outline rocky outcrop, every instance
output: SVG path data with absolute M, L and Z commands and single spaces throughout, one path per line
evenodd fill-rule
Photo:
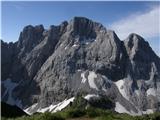
M 42 25 L 39 25 L 34 27 L 30 25 L 29 25 L 27 26 L 26 26 L 20 34 L 20 35 L 17 45 L 17 49 L 18 47 L 20 51 L 19 55 L 22 56 L 26 55 L 25 54 L 29 52 L 38 44 L 43 40 L 43 34 L 42 36 L 44 29 Z
M 10 99 L 20 106 L 24 109 L 36 103 L 36 107 L 34 111 L 56 104 L 64 100 L 75 96 L 80 93 L 89 94 L 94 94 L 109 98 L 115 103 L 115 110 L 118 112 L 117 106 L 125 108 L 130 114 L 142 114 L 149 110 L 154 112 L 159 110 L 160 96 L 160 59 L 154 52 L 146 41 L 140 36 L 132 33 L 126 40 L 122 41 L 120 40 L 114 31 L 106 29 L 103 25 L 83 17 L 75 17 L 69 22 L 64 21 L 59 26 L 52 26 L 46 31 L 41 24 L 35 27 L 30 25 L 24 28 L 20 35 L 18 42 L 9 44 L 2 42 L 2 87 L 2 99 L 10 103 Z M 15 88 L 9 89 L 9 84 L 16 84 Z M 10 81 L 5 80 L 10 77 Z M 27 89 L 27 93 L 23 91 Z

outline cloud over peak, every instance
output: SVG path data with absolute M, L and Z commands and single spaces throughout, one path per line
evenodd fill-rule
M 160 35 L 160 23 L 159 25 L 160 17 L 160 7 L 158 6 L 159 7 L 155 7 L 148 11 L 147 12 L 132 14 L 127 17 L 115 22 L 110 26 L 111 28 L 111 29 L 115 30 L 117 34 L 120 38 L 120 39 L 124 39 L 131 33 L 136 33 L 144 37 L 145 38 L 151 38 L 156 37 Z

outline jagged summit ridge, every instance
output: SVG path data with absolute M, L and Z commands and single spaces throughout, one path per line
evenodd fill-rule
M 158 96 L 160 92 L 160 59 L 153 51 L 147 42 L 143 38 L 136 34 L 131 34 L 126 40 L 122 41 L 120 40 L 114 31 L 106 29 L 102 24 L 93 21 L 87 18 L 81 17 L 74 17 L 70 22 L 65 21 L 56 26 L 52 25 L 49 29 L 45 29 L 42 25 L 34 26 L 26 26 L 21 33 L 18 42 L 8 44 L 1 41 L 2 53 L 2 101 L 5 101 L 10 104 L 15 104 L 24 109 L 28 108 L 29 106 L 36 105 L 34 109 L 29 109 L 32 113 L 52 105 L 56 105 L 66 99 L 72 98 L 82 91 L 85 95 L 104 96 L 111 99 L 115 104 L 115 111 L 120 112 L 116 107 L 120 106 L 127 110 L 122 112 L 133 114 L 141 114 L 150 111 L 154 112 L 159 110 L 160 95 Z M 11 84 L 15 87 L 10 88 Z M 23 92 L 27 89 L 27 92 Z
M 70 24 L 73 30 L 75 35 L 85 36 L 87 37 L 89 36 L 95 38 L 96 36 L 96 32 L 101 30 L 105 30 L 105 29 L 102 24 L 94 22 L 92 20 L 82 17 L 74 17 L 70 22 Z

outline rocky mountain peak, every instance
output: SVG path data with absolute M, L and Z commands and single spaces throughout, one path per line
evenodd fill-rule
M 133 33 L 131 34 L 130 34 L 126 40 L 124 40 L 125 45 L 128 53 L 131 59 L 139 60 L 149 62 L 156 57 L 156 56 L 151 47 L 150 47 L 148 42 L 144 40 L 145 39 L 140 36 L 134 33 Z
M 36 106 L 32 112 L 35 112 L 51 105 L 51 106 L 73 97 L 78 93 L 83 91 L 85 95 L 90 94 L 97 96 L 103 95 L 107 98 L 111 98 L 115 104 L 115 111 L 120 106 L 127 111 L 132 111 L 136 114 L 139 114 L 139 111 L 143 112 L 149 109 L 154 110 L 158 110 L 158 102 L 160 102 L 160 95 L 157 99 L 157 94 L 160 94 L 160 58 L 156 56 L 156 55 L 147 42 L 140 36 L 134 33 L 129 35 L 127 39 L 123 41 L 121 41 L 113 30 L 108 30 L 101 24 L 84 17 L 74 17 L 70 22 L 65 21 L 56 26 L 52 25 L 48 30 L 43 28 L 43 25 L 34 26 L 30 25 L 26 26 L 21 33 L 19 39 L 16 43 L 8 44 L 2 42 L 2 101 L 6 101 L 10 104 L 15 104 L 24 109 L 32 105 Z M 27 92 L 23 92 L 27 89 Z
M 134 46 L 135 49 L 141 49 L 143 47 L 149 47 L 149 46 L 148 42 L 144 40 L 145 39 L 140 36 L 134 33 L 133 33 L 131 34 L 130 34 L 126 40 L 125 40 L 128 45 L 127 45 L 131 50 Z
M 64 21 L 60 24 L 61 30 L 63 27 L 63 30 L 66 26 L 67 28 L 68 22 L 69 21 Z
M 102 30 L 100 29 L 105 29 L 102 24 L 95 22 L 87 18 L 83 17 L 74 17 L 69 23 L 68 30 L 71 31 L 69 30 L 73 31 L 73 33 L 76 37 L 76 35 L 83 36 L 88 37 L 86 38 L 92 37 L 90 38 L 95 38 L 98 31 Z
M 23 54 L 27 52 L 30 52 L 37 44 L 41 42 L 43 38 L 43 34 L 42 34 L 44 30 L 44 29 L 43 25 L 38 25 L 34 27 L 35 26 L 29 25 L 25 27 L 24 28 L 23 30 L 20 34 L 20 35 L 17 45 L 17 47 L 20 51 L 22 55 Z
M 35 31 L 40 32 L 40 33 L 44 31 L 44 27 L 41 23 L 40 25 L 36 25 L 35 27 Z

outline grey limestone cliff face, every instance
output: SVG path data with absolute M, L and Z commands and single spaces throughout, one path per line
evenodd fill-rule
M 65 21 L 57 26 L 51 26 L 48 30 L 44 29 L 42 25 L 34 26 L 36 27 L 30 25 L 25 27 L 21 33 L 18 41 L 14 43 L 5 43 L 1 40 L 2 56 L 2 100 L 10 104 L 15 104 L 24 109 L 36 103 L 37 103 L 37 109 L 46 107 L 52 104 L 56 104 L 67 98 L 70 98 L 77 95 L 79 92 L 83 92 L 87 94 L 92 94 L 101 95 L 111 99 L 117 106 L 120 105 L 124 107 L 128 113 L 143 113 L 148 110 L 157 111 L 159 110 L 160 98 L 160 59 L 154 52 L 149 45 L 143 38 L 136 34 L 130 34 L 126 40 L 122 41 L 120 40 L 114 31 L 106 29 L 103 25 L 83 17 L 74 17 L 70 22 Z M 116 107 L 115 106 L 115 111 L 119 112 Z M 9 88 L 10 84 L 14 87 Z
M 12 62 L 14 54 L 13 50 L 14 52 L 14 44 L 13 43 L 9 43 L 9 44 L 2 41 L 1 42 L 1 51 L 2 49 L 1 54 L 3 57 L 4 58 L 0 60 L 3 60 L 1 61 L 2 65 L 1 63 L 2 71 L 2 79 L 6 79 L 10 73 L 10 69 Z

